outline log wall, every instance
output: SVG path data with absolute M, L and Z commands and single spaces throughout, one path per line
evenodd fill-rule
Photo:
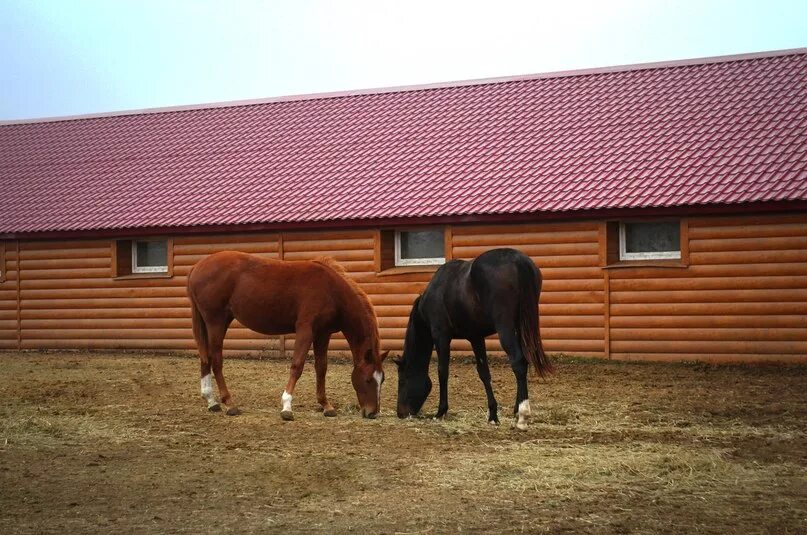
M 16 241 L 0 241 L 0 349 L 15 349 L 19 347 L 19 310 L 18 303 L 19 295 Z
M 688 222 L 689 252 L 688 266 L 684 268 L 637 268 L 609 270 L 610 357 L 620 359 L 686 360 L 806 360 L 807 350 L 807 214 L 794 215 L 705 218 L 690 218 Z
M 623 359 L 702 360 L 807 360 L 807 215 L 689 218 L 688 222 L 688 249 L 681 267 L 607 267 L 603 260 L 605 221 L 492 225 L 456 225 L 447 230 L 447 257 L 470 259 L 491 248 L 510 246 L 526 252 L 542 270 L 544 282 L 539 308 L 542 339 L 548 352 Z M 325 255 L 334 257 L 366 291 L 378 314 L 383 349 L 401 351 L 410 305 L 431 278 L 431 272 L 395 269 L 379 272 L 379 230 L 363 230 L 173 236 L 173 276 L 163 278 L 113 277 L 112 239 L 29 241 L 16 242 L 4 241 L 6 277 L 0 284 L 0 348 L 58 348 L 190 350 L 194 348 L 185 286 L 189 269 L 204 256 L 220 250 L 239 250 L 271 258 L 310 259 Z M 266 337 L 234 323 L 225 342 L 226 351 L 276 356 L 281 348 L 292 348 L 292 337 Z M 347 344 L 341 336 L 333 337 L 331 351 L 347 351 Z M 453 346 L 456 352 L 470 352 L 468 342 L 458 341 Z M 499 352 L 498 341 L 488 340 L 489 350 Z

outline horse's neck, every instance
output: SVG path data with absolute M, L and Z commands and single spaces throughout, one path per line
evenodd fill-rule
M 363 342 L 368 341 L 367 347 L 373 348 L 377 343 L 378 334 L 376 317 L 368 313 L 359 296 L 355 296 L 357 303 L 348 303 L 343 312 L 343 320 L 342 331 L 352 350 L 359 350 Z
M 412 366 L 416 369 L 421 370 L 428 369 L 429 364 L 434 345 L 432 334 L 428 323 L 415 304 L 413 308 L 409 324 L 407 328 L 407 332 L 405 344 L 412 344 L 411 352 Z

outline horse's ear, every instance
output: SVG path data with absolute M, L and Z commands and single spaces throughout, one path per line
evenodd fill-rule
M 382 362 L 388 357 L 389 353 L 389 351 L 384 351 L 380 356 Z

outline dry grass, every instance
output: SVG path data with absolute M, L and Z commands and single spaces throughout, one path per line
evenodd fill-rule
M 561 359 L 557 375 L 548 382 L 531 382 L 534 421 L 526 434 L 513 430 L 505 408 L 511 407 L 514 385 L 508 368 L 497 363 L 492 371 L 503 425 L 487 426 L 484 393 L 473 366 L 459 362 L 451 366 L 449 419 L 439 423 L 426 419 L 399 420 L 394 417 L 395 371 L 389 366 L 381 418 L 371 421 L 361 419 L 355 410 L 347 363 L 331 363 L 328 392 L 341 415 L 329 420 L 316 411 L 312 369 L 309 365 L 295 397 L 296 422 L 282 423 L 277 410 L 288 367 L 286 362 L 228 361 L 224 370 L 245 414 L 234 418 L 207 413 L 198 392 L 198 365 L 192 358 L 67 353 L 5 353 L 0 388 L 6 402 L 0 409 L 0 520 L 4 533 L 107 532 L 139 533 L 348 532 L 411 533 L 456 532 L 555 533 L 805 533 L 807 527 L 807 369 L 801 367 L 726 367 L 606 363 Z M 430 399 L 424 412 L 434 412 L 436 400 Z

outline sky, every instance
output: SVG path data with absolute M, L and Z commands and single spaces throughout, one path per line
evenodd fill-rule
M 216 1 L 197 0 L 0 0 L 0 121 L 95 113 L 485 78 L 803 47 L 807 46 L 807 0 L 677 0 L 550 1 L 358 0 Z

